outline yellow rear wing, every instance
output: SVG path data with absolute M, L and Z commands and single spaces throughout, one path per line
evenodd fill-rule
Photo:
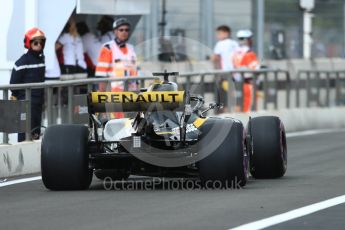
M 154 91 L 152 92 L 142 92 L 138 93 L 134 92 L 93 92 L 88 95 L 89 112 L 93 113 L 100 112 L 130 112 L 151 111 L 174 110 L 181 111 L 184 109 L 185 99 L 185 91 Z

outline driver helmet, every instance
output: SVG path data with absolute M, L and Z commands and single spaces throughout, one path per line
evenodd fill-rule
M 174 82 L 162 82 L 158 83 L 151 85 L 149 89 L 147 90 L 150 91 L 178 91 L 178 87 L 176 83 Z

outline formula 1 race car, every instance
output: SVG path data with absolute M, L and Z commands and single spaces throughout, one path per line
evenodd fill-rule
M 198 95 L 192 95 L 187 91 L 179 91 L 176 83 L 169 81 L 169 76 L 179 74 L 175 72 L 169 73 L 165 72 L 161 73 L 154 73 L 154 76 L 164 76 L 164 81 L 156 81 L 148 88 L 139 92 L 92 92 L 88 94 L 89 126 L 81 125 L 55 125 L 47 128 L 42 141 L 41 152 L 41 168 L 44 185 L 50 190 L 79 190 L 89 188 L 93 175 L 100 179 L 125 180 L 131 175 L 138 175 L 164 177 L 193 178 L 201 182 L 203 186 L 216 181 L 223 186 L 236 184 L 241 187 L 246 185 L 250 173 L 255 178 L 279 178 L 285 174 L 287 166 L 287 150 L 284 126 L 282 122 L 278 117 L 268 116 L 251 118 L 245 128 L 239 120 L 233 118 L 205 117 L 207 111 L 221 107 L 220 102 L 212 103 L 204 109 L 204 98 Z M 129 114 L 132 118 L 101 119 L 101 114 L 107 113 L 111 114 L 118 112 Z

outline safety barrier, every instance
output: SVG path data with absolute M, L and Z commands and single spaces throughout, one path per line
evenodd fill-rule
M 241 108 L 243 105 L 243 81 L 233 82 L 232 79 L 234 75 L 241 75 L 240 79 L 244 79 L 244 76 L 249 75 L 253 76 L 251 83 L 253 86 L 255 98 L 253 105 L 252 111 L 285 109 L 296 108 L 325 107 L 345 106 L 345 70 L 326 71 L 320 70 L 302 70 L 297 72 L 296 76 L 291 77 L 289 71 L 285 70 L 263 69 L 254 71 L 246 70 L 222 71 L 214 71 L 198 73 L 188 73 L 182 74 L 176 78 L 176 81 L 185 88 L 196 92 L 205 96 L 206 93 L 211 93 L 213 96 L 212 101 L 216 101 L 221 87 L 221 81 L 226 81 L 235 88 L 236 94 L 232 91 L 228 89 L 227 96 L 227 106 L 230 110 L 230 112 L 234 112 L 231 108 L 234 109 L 234 94 L 237 98 L 235 105 Z
M 129 81 L 138 81 L 139 87 L 145 86 L 147 81 L 151 81 L 158 78 L 156 77 L 134 77 L 128 78 L 129 77 L 111 79 L 105 78 L 95 78 L 78 80 L 56 81 L 48 81 L 41 83 L 6 85 L 0 86 L 0 89 L 3 93 L 2 98 L 6 100 L 9 98 L 9 90 L 18 90 L 20 89 L 25 90 L 25 107 L 20 114 L 27 125 L 25 125 L 26 140 L 31 140 L 31 132 L 32 128 L 30 124 L 31 118 L 30 110 L 31 110 L 30 100 L 31 90 L 34 89 L 45 89 L 46 94 L 45 105 L 45 114 L 48 126 L 53 124 L 62 123 L 74 123 L 73 120 L 74 112 L 81 114 L 87 114 L 87 110 L 81 108 L 86 106 L 86 100 L 82 100 L 85 96 L 86 92 L 90 92 L 100 83 L 108 83 L 107 87 L 109 87 L 111 82 L 125 82 L 125 87 L 127 87 Z M 8 136 L 7 129 L 2 129 L 0 132 L 3 132 L 3 143 L 8 143 Z M 0 129 L 5 123 L 10 123 L 10 119 L 1 119 L 0 124 Z M 12 108 L 16 106 L 16 101 L 6 101 L 11 104 Z M 4 109 L 3 103 L 0 103 L 1 108 L 0 109 L 3 113 L 7 113 L 10 111 L 3 111 Z M 56 119 L 53 119 L 53 110 L 57 109 L 57 115 Z M 84 96 L 80 96 L 80 91 L 85 89 Z M 62 101 L 62 94 L 66 96 L 66 102 Z M 65 113 L 67 115 L 65 119 L 61 119 Z M 17 132 L 21 132 L 22 130 L 18 128 Z M 80 103 L 75 103 L 76 100 Z
M 258 95 L 258 91 L 262 92 L 263 99 L 262 102 L 262 106 L 258 104 L 258 100 L 253 100 L 253 110 L 266 109 L 268 108 L 268 104 L 273 104 L 274 109 L 278 109 L 279 100 L 278 99 L 278 91 L 284 91 L 286 95 L 287 95 L 283 106 L 286 108 L 290 108 L 290 76 L 289 72 L 285 70 L 265 69 L 259 70 L 244 70 L 222 71 L 213 71 L 198 73 L 188 73 L 182 74 L 175 79 L 179 85 L 183 84 L 184 88 L 189 89 L 205 96 L 205 93 L 213 93 L 214 96 L 213 101 L 217 101 L 224 81 L 227 83 L 228 89 L 226 93 L 226 99 L 227 103 L 226 105 L 231 111 L 235 109 L 234 104 L 242 110 L 243 108 L 243 87 L 244 81 L 233 81 L 234 77 L 239 79 L 243 79 L 248 77 L 252 77 L 251 84 L 253 85 L 254 95 Z M 230 86 L 234 87 L 232 90 Z
M 296 82 L 296 103 L 297 107 L 303 107 L 301 100 L 302 97 L 300 93 L 301 89 L 305 88 L 305 106 L 309 108 L 309 107 L 313 106 L 321 107 L 340 106 L 345 104 L 345 70 L 331 71 L 309 70 L 302 70 L 298 72 Z
M 255 100 L 253 106 L 253 111 L 268 110 L 272 110 L 296 108 L 322 107 L 339 106 L 344 105 L 345 101 L 345 71 L 299 71 L 296 77 L 291 78 L 288 70 L 261 69 L 253 71 L 249 70 L 221 71 L 213 71 L 184 73 L 176 77 L 172 80 L 177 82 L 181 89 L 188 89 L 194 94 L 200 94 L 205 97 L 206 102 L 211 102 L 218 101 L 220 96 L 224 96 L 228 99 L 226 105 L 232 113 L 236 108 L 241 108 L 243 104 L 243 81 L 233 82 L 233 77 L 236 76 L 240 79 L 249 76 L 253 76 L 251 83 L 254 89 Z M 59 123 L 64 123 L 87 122 L 87 107 L 85 97 L 85 93 L 93 90 L 95 85 L 99 83 L 109 83 L 113 81 L 123 81 L 134 80 L 139 81 L 139 87 L 148 87 L 148 82 L 158 78 L 152 77 L 132 77 L 130 78 L 118 78 L 114 79 L 98 78 L 52 82 L 0 86 L 0 89 L 3 93 L 3 98 L 7 99 L 9 95 L 9 90 L 21 89 L 25 89 L 26 95 L 26 100 L 29 102 L 32 89 L 43 88 L 46 90 L 45 118 L 48 125 Z M 30 113 L 26 112 L 26 139 L 30 141 Z M 220 91 L 221 86 L 225 81 L 228 86 L 228 91 Z M 3 139 L 3 143 L 8 143 L 8 134 L 4 132 Z M 26 111 L 30 111 L 30 104 L 28 103 Z M 65 102 L 60 95 L 66 95 Z M 3 124 L 9 121 L 2 119 Z

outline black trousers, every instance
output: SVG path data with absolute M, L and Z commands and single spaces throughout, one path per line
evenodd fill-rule
M 43 104 L 44 103 L 33 101 L 31 103 L 31 131 L 32 129 L 31 135 L 36 139 L 38 139 L 40 135 L 41 131 L 42 110 Z M 18 142 L 21 142 L 25 140 L 25 133 L 18 133 Z
M 77 65 L 76 66 L 70 65 L 60 65 L 61 73 L 64 74 L 69 74 L 82 73 L 86 73 L 86 69 L 84 69 Z

